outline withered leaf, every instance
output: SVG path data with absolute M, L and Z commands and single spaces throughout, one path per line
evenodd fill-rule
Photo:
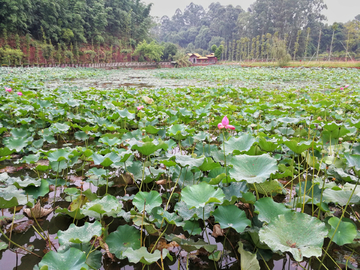
M 224 236 L 224 230 L 222 229 L 221 228 L 219 224 L 215 224 L 213 227 L 212 237 L 213 236 L 215 238 L 219 236 Z
M 45 208 L 41 207 L 40 201 L 38 201 L 34 207 L 30 209 L 31 208 L 26 208 L 22 211 L 30 218 L 36 218 L 36 219 L 45 217 L 55 210 L 52 208 Z

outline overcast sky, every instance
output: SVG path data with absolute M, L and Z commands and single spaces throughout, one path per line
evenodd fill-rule
M 184 10 L 185 7 L 192 2 L 202 5 L 206 9 L 213 2 L 219 2 L 223 5 L 233 4 L 234 6 L 239 5 L 245 10 L 256 0 L 192 0 L 194 1 L 188 0 L 177 1 L 169 0 L 142 0 L 143 2 L 148 3 L 153 3 L 151 15 L 161 17 L 164 15 L 172 16 L 177 8 Z M 360 14 L 360 0 L 324 0 L 328 7 L 329 8 L 322 13 L 328 17 L 328 23 L 331 24 L 336 21 L 337 22 L 346 22 L 353 19 L 356 15 Z

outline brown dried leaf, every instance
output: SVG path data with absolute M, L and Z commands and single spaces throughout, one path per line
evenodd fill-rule
M 156 181 L 156 184 L 161 185 L 167 185 L 165 184 L 169 183 L 171 182 L 166 180 L 168 179 L 164 179 Z
M 222 229 L 221 228 L 219 224 L 215 224 L 213 227 L 213 230 L 212 235 L 215 239 L 216 238 L 219 236 L 224 236 L 224 230 Z
M 30 218 L 36 218 L 36 219 L 45 217 L 55 210 L 52 208 L 48 208 L 48 209 L 41 207 L 40 201 L 38 201 L 34 207 L 30 209 L 31 208 L 26 208 L 22 211 Z
M 146 96 L 143 96 L 142 99 L 143 99 L 145 103 L 150 104 L 151 104 L 155 101 L 153 99 Z

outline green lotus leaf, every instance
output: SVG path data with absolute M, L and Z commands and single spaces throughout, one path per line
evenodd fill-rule
M 59 162 L 57 161 L 52 161 L 49 163 L 52 170 L 56 172 L 60 172 L 65 169 L 69 167 L 69 164 L 67 160 L 63 160 Z
M 181 140 L 185 139 L 190 134 L 185 130 L 186 126 L 184 125 L 176 124 L 172 126 L 167 130 L 167 134 L 172 137 L 176 140 L 180 141 Z
M 227 206 L 219 206 L 213 213 L 214 218 L 215 216 L 215 221 L 219 223 L 221 228 L 224 229 L 229 227 L 234 228 L 237 232 L 242 233 L 245 229 L 247 226 L 251 226 L 251 221 L 246 217 L 246 213 L 242 210 L 240 210 L 237 206 L 233 205 L 229 205 Z
M 328 170 L 328 174 L 331 176 L 335 177 L 337 180 L 349 182 L 355 183 L 358 181 L 358 177 L 355 177 L 357 176 L 345 172 L 343 168 L 336 168 L 336 167 L 331 165 Z
M 202 230 L 203 231 L 201 227 L 200 226 L 198 221 L 186 220 L 182 226 L 182 228 L 183 230 L 188 232 L 190 235 L 194 235 L 201 234 Z
M 8 244 L 2 241 L 0 241 L 0 251 L 3 250 L 7 249 L 8 248 Z
M 91 157 L 92 157 L 93 160 L 95 165 L 101 165 L 105 167 L 107 167 L 114 163 L 113 162 L 109 155 L 110 154 L 108 154 L 104 156 L 101 155 L 96 153 L 93 153 Z M 117 157 L 115 153 L 114 159 L 118 159 L 118 155 Z
M 178 243 L 182 249 L 183 249 L 188 252 L 192 252 L 193 251 L 201 249 L 199 248 L 203 248 L 206 250 L 211 253 L 212 252 L 217 248 L 217 245 L 212 245 L 207 243 L 202 240 L 198 240 L 196 243 L 193 239 L 183 239 L 178 237 L 178 236 L 171 234 L 165 236 L 166 240 L 170 241 L 174 241 Z
M 284 204 L 274 202 L 273 198 L 268 197 L 264 197 L 255 202 L 255 212 L 259 214 L 258 217 L 259 220 L 264 222 L 269 223 L 278 217 L 278 215 L 282 215 L 292 211 L 290 209 L 286 208 Z
M 255 183 L 254 186 L 256 186 L 256 190 L 257 190 L 259 194 L 267 195 L 271 195 L 282 194 L 283 192 L 283 186 L 276 180 L 272 180 L 270 181 L 266 181 L 262 183 Z
M 40 153 L 35 154 L 29 155 L 23 158 L 22 159 L 21 161 L 22 163 L 33 164 L 37 162 L 38 162 L 38 161 L 40 157 Z
M 71 224 L 67 230 L 65 231 L 58 231 L 57 236 L 60 245 L 69 245 L 72 243 L 84 243 L 89 242 L 92 238 L 94 236 L 101 236 L 102 232 L 102 227 L 100 222 L 98 221 L 93 222 L 95 223 L 91 223 L 85 222 L 84 226 L 78 227 L 74 224 Z
M 45 266 L 49 270 L 61 270 L 65 269 L 70 270 L 85 270 L 89 269 L 86 263 L 86 254 L 80 250 L 75 248 L 71 248 L 66 251 L 62 253 L 53 251 L 47 252 L 42 259 L 39 264 L 40 269 Z
M 135 118 L 135 114 L 133 113 L 131 113 L 126 109 L 122 110 L 119 110 L 117 111 L 119 114 L 121 118 L 126 118 L 130 120 L 134 119 Z
M 14 150 L 11 150 L 7 147 L 3 148 L 0 148 L 0 157 L 8 156 L 15 152 L 15 148 Z
M 160 194 L 156 191 L 152 191 L 150 192 L 138 192 L 135 196 L 133 200 L 133 204 L 138 210 L 141 214 L 143 211 L 145 205 L 145 211 L 149 213 L 150 213 L 152 209 L 161 205 L 162 201 Z
M 290 127 L 279 127 L 278 130 L 282 135 L 287 136 L 293 135 L 296 132 Z
M 140 242 L 140 232 L 134 227 L 132 227 L 128 225 L 122 225 L 124 226 L 119 226 L 116 231 L 110 233 L 106 239 L 106 243 L 108 244 L 110 252 L 114 254 L 118 259 L 122 259 L 126 258 L 123 253 L 128 249 L 130 248 L 135 250 L 140 248 L 141 247 Z
M 24 127 L 19 127 L 21 128 L 15 128 L 11 130 L 11 134 L 13 137 L 18 139 L 19 138 L 23 138 L 28 137 L 32 134 Z
M 29 144 L 27 143 L 33 140 L 33 139 L 29 137 L 30 138 L 24 139 L 26 138 L 19 138 L 11 137 L 5 144 L 8 149 L 13 150 L 17 150 L 15 151 L 19 152 Z
M 26 176 L 22 179 L 19 177 L 9 177 L 8 181 L 7 179 L 7 184 L 14 184 L 18 189 L 23 188 L 30 186 L 32 186 L 39 187 L 41 184 L 41 179 L 35 179 L 28 176 Z
M 278 122 L 281 122 L 287 124 L 295 124 L 299 122 L 301 120 L 298 118 L 285 117 L 277 119 Z
M 74 133 L 74 135 L 77 140 L 81 140 L 84 141 L 88 139 L 89 137 L 89 136 L 86 132 L 82 131 L 78 131 Z
M 219 168 L 222 166 L 218 163 L 214 162 L 212 158 L 210 157 L 206 157 L 202 165 L 198 167 L 200 168 L 199 169 L 203 171 L 208 171 L 218 168 Z
M 222 189 L 225 195 L 225 201 L 229 201 L 230 204 L 232 204 L 240 198 L 242 198 L 243 194 L 247 192 L 248 192 L 248 188 L 247 183 L 243 181 L 244 182 L 233 182 L 229 185 L 224 187 L 222 187 Z
M 199 158 L 192 158 L 191 156 L 185 155 L 176 155 L 175 161 L 181 166 L 184 167 L 188 166 L 191 167 L 197 167 L 201 166 L 204 162 L 205 157 Z
M 55 213 L 62 213 L 67 215 L 73 218 L 73 219 L 77 219 L 78 220 L 82 219 L 86 217 L 86 215 L 81 214 L 79 210 L 80 209 L 74 209 L 76 210 L 72 211 L 66 208 L 57 208 L 55 211 Z
M 296 261 L 302 261 L 304 256 L 309 258 L 313 256 L 318 257 L 322 255 L 322 248 L 324 240 L 328 233 L 325 224 L 319 220 L 306 214 L 297 212 L 290 212 L 280 215 L 269 223 L 269 225 L 262 227 L 259 232 L 260 240 L 264 242 L 275 252 L 279 251 L 284 252 L 290 252 Z
M 191 210 L 191 208 L 196 208 L 205 207 L 205 205 L 210 203 L 221 204 L 223 201 L 225 196 L 222 190 L 221 189 L 217 189 L 210 185 L 205 182 L 201 182 L 200 184 L 191 186 L 186 186 L 181 192 L 181 200 L 185 202 Z
M 152 143 L 154 142 L 147 142 L 143 143 L 139 142 L 137 144 L 133 145 L 131 149 L 134 149 L 138 151 L 143 155 L 147 156 L 152 154 L 158 150 L 160 149 L 167 150 L 168 146 L 165 142 L 160 142 L 157 144 Z
M 22 190 L 18 190 L 15 186 L 12 185 L 5 188 L 0 188 L 0 209 L 8 208 L 20 205 L 31 205 L 31 201 L 33 200 L 32 196 L 26 196 Z
M 238 251 L 240 254 L 241 258 L 240 267 L 241 265 L 241 270 L 260 270 L 260 266 L 256 254 L 254 254 L 250 252 L 243 249 L 243 244 L 242 242 L 238 242 L 239 246 Z
M 349 219 L 345 218 L 344 219 L 340 221 L 340 219 L 336 217 L 331 217 L 328 221 L 328 223 L 331 227 L 330 231 L 329 229 L 328 237 L 339 246 L 352 243 L 355 238 L 356 236 L 357 238 L 357 228 L 355 224 Z
M 288 148 L 289 146 L 290 150 L 298 154 L 300 154 L 306 150 L 312 147 L 313 145 L 313 141 L 306 141 L 298 142 L 295 140 L 291 140 L 289 141 L 284 141 L 284 143 Z
M 263 150 L 267 152 L 273 152 L 278 146 L 278 141 L 277 139 L 267 140 L 265 138 L 261 137 L 259 139 L 259 145 L 261 148 Z
M 50 189 L 49 188 L 49 182 L 45 179 L 41 179 L 41 185 L 37 187 L 38 186 L 28 186 L 25 188 L 24 189 L 25 193 L 29 195 L 32 195 L 34 199 L 37 199 L 39 197 L 43 197 L 48 193 Z
M 51 162 L 59 162 L 65 160 L 69 160 L 69 157 L 71 153 L 71 151 L 68 151 L 64 149 L 59 149 L 53 152 L 48 153 L 48 160 Z
M 245 180 L 249 183 L 260 183 L 264 182 L 269 178 L 271 174 L 276 172 L 278 169 L 277 163 L 275 159 L 266 154 L 258 156 L 254 156 L 242 155 L 236 156 L 231 159 L 230 164 L 233 165 L 233 168 L 229 170 L 230 176 L 236 180 L 236 181 L 240 181 Z
M 66 124 L 59 123 L 55 123 L 51 125 L 53 126 L 51 127 L 53 127 L 58 130 L 65 133 L 66 132 L 70 129 L 70 126 Z
M 228 155 L 233 153 L 235 155 L 242 153 L 240 152 L 248 151 L 254 143 L 257 140 L 250 134 L 246 133 L 238 137 L 232 137 L 228 140 L 225 143 L 225 154 Z M 222 152 L 223 150 L 223 145 L 222 147 Z
M 99 142 L 106 144 L 104 145 L 112 146 L 120 144 L 121 140 L 115 137 L 111 139 L 108 137 L 103 137 L 99 139 Z
M 146 247 L 141 247 L 140 249 L 132 250 L 134 249 L 130 248 L 123 252 L 123 256 L 128 258 L 129 262 L 134 263 L 136 263 L 141 262 L 142 264 L 149 265 L 159 260 L 159 259 L 167 257 L 172 260 L 173 259 L 168 250 L 166 249 L 161 250 L 163 251 L 155 250 L 153 254 L 148 252 Z
M 326 189 L 323 193 L 323 199 L 327 202 L 332 202 L 341 205 L 346 205 L 349 199 L 350 199 L 350 204 L 359 204 L 360 202 L 360 196 L 359 196 L 354 193 L 352 197 L 351 197 L 352 191 L 348 190 L 342 190 Z
M 192 219 L 203 219 L 203 215 L 204 213 L 204 218 L 205 220 L 209 218 L 210 217 L 210 213 L 213 211 L 215 206 L 212 204 L 208 204 L 203 207 L 189 209 L 188 205 L 183 201 L 180 201 L 175 204 L 174 210 L 178 213 L 179 217 L 180 216 L 186 221 Z
M 120 203 L 115 197 L 110 195 L 106 195 L 101 199 L 97 199 L 93 201 L 89 202 L 86 203 L 80 210 L 81 214 L 87 215 L 91 217 L 93 217 L 97 219 L 101 219 L 102 216 L 116 216 L 117 212 L 118 212 L 122 209 L 122 205 Z
M 145 129 L 145 130 L 147 133 L 155 135 L 156 134 L 161 130 L 159 129 L 158 129 L 153 126 L 149 125 L 150 126 L 146 126 Z
M 355 170 L 358 171 L 360 170 L 360 155 L 352 155 L 348 153 L 343 154 L 348 162 L 348 166 L 350 167 L 354 167 Z

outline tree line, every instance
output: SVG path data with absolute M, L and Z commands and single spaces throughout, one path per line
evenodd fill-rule
M 183 10 L 177 9 L 173 17 L 163 16 L 159 21 L 153 32 L 159 41 L 171 42 L 185 48 L 187 52 L 196 52 L 202 54 L 208 53 L 214 44 L 218 46 L 223 45 L 224 49 L 222 55 L 223 60 L 237 61 L 244 60 L 273 60 L 281 48 L 285 48 L 286 57 L 296 60 L 307 59 L 349 59 L 360 58 L 360 15 L 346 23 L 335 23 L 331 25 L 326 24 L 326 19 L 322 12 L 327 7 L 323 0 L 256 0 L 246 12 L 239 6 L 224 6 L 219 3 L 211 3 L 207 9 L 199 5 L 192 3 Z
M 25 61 L 31 56 L 21 54 L 21 52 L 34 50 L 35 63 L 39 55 L 47 60 L 62 61 L 76 61 L 80 54 L 85 52 L 91 61 L 101 60 L 106 61 L 116 48 L 122 48 L 122 53 L 126 54 L 133 51 L 137 44 L 145 39 L 149 39 L 149 31 L 153 24 L 150 14 L 151 4 L 147 5 L 139 0 L 18 0 L 14 1 L 8 0 L 0 0 L 0 57 L 12 63 L 20 63 L 22 56 Z M 100 50 L 100 46 L 106 45 L 107 50 Z M 85 51 L 79 48 L 86 47 Z M 28 50 L 22 49 L 26 46 Z

